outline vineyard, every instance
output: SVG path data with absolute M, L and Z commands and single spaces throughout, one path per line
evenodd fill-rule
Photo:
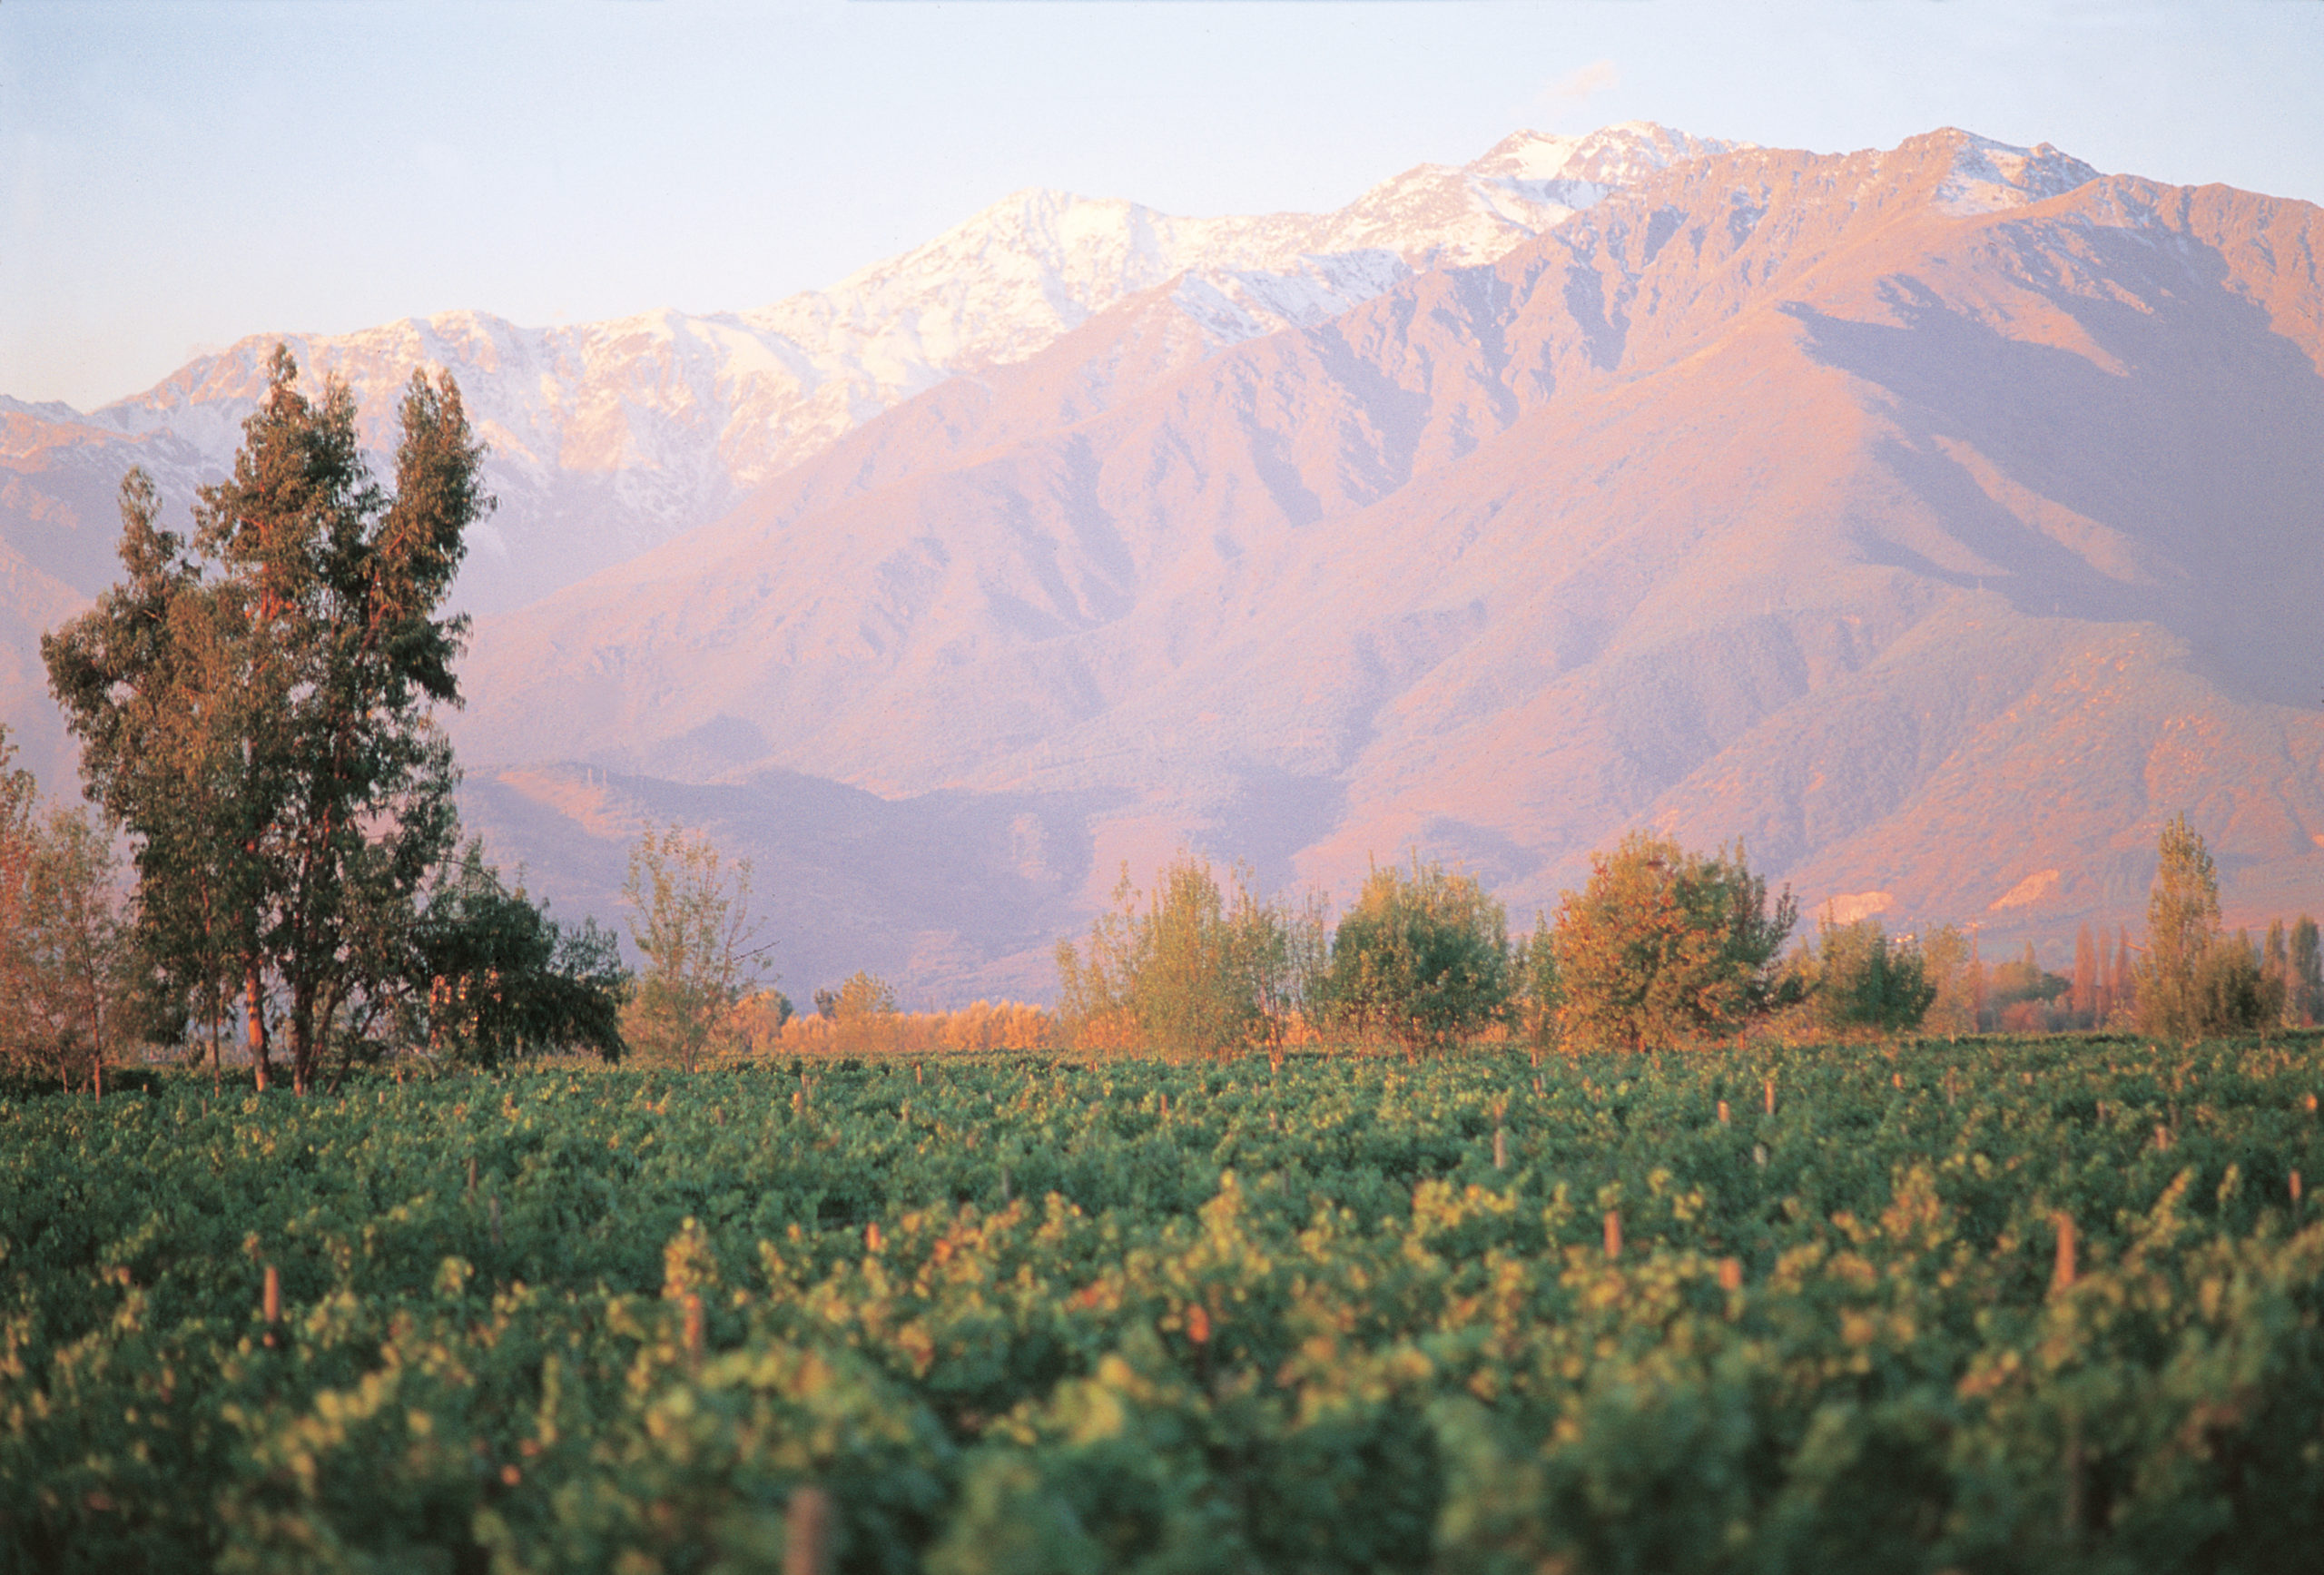
M 2300 1179 L 2324 1176 L 2324 1058 L 2313 1035 L 2176 1048 L 2093 1038 L 1580 1059 L 1459 1056 L 1426 1062 L 1310 1056 L 1190 1065 L 993 1057 L 791 1063 L 701 1074 L 560 1069 L 260 1095 L 176 1074 L 143 1091 L 0 1102 L 0 1565 L 42 1570 L 729 1571 L 784 1568 L 787 1511 L 803 1487 L 829 1494 L 837 1568 L 852 1571 L 1108 1571 L 2286 1570 L 2312 1568 L 2324 1528 L 2324 1228 Z

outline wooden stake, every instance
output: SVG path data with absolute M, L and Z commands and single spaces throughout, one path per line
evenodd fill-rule
M 1504 1127 L 1497 1126 L 1494 1133 L 1493 1143 L 1493 1166 L 1496 1171 L 1506 1170 L 1506 1149 L 1505 1130 Z
M 2289 1180 L 2289 1187 L 2291 1203 L 2295 1210 L 2299 1210 L 2302 1198 L 2302 1179 L 2300 1171 L 2295 1168 L 2290 1171 Z
M 1738 1259 L 1729 1256 L 1721 1259 L 1718 1266 L 1718 1284 L 1723 1291 L 1731 1293 L 1740 1290 L 1742 1283 L 1742 1269 Z
M 263 1321 L 271 1326 L 280 1320 L 281 1300 L 279 1272 L 275 1265 L 269 1264 L 264 1266 L 262 1284 L 261 1310 Z
M 832 1575 L 831 1541 L 832 1506 L 829 1494 L 819 1487 L 804 1484 L 793 1491 L 786 1510 L 783 1575 Z
M 1765 1082 L 1765 1113 L 1771 1117 L 1776 1112 L 1776 1082 L 1771 1077 Z
M 1730 1116 L 1728 1103 L 1722 1099 L 1717 1102 L 1717 1118 L 1720 1125 L 1729 1125 Z
M 2076 1278 L 2076 1235 L 2074 1224 L 2070 1215 L 2062 1211 L 2053 1215 L 2056 1229 L 2056 1246 L 2052 1291 L 2055 1293 L 2070 1289 Z
M 1610 1262 L 1620 1258 L 1622 1247 L 1621 1225 L 1618 1210 L 1609 1210 L 1604 1216 L 1604 1253 Z

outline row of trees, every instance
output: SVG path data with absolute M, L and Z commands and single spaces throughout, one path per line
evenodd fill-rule
M 1472 878 L 1421 860 L 1373 869 L 1351 910 L 1333 927 L 1317 897 L 1295 908 L 1256 896 L 1247 870 L 1233 869 L 1224 890 L 1207 861 L 1183 854 L 1165 869 L 1151 896 L 1136 889 L 1125 870 L 1113 911 L 1096 922 L 1084 946 L 1059 944 L 1060 1019 L 1067 1035 L 1085 1048 L 1156 1046 L 1214 1055 L 1253 1045 L 1276 1051 L 1292 1039 L 1331 1030 L 1395 1043 L 1413 1056 L 1492 1029 L 1530 1039 L 1634 1049 L 1725 1032 L 1803 993 L 1799 982 L 1775 965 L 1797 913 L 1787 892 L 1772 903 L 1738 849 L 1708 857 L 1641 833 L 1596 861 L 1589 885 L 1512 945 L 1503 907 Z
M 1295 909 L 1256 896 L 1247 870 L 1235 868 L 1223 889 L 1207 861 L 1182 853 L 1147 895 L 1123 873 L 1113 911 L 1097 921 L 1085 945 L 1059 947 L 1061 1029 L 1084 1048 L 1154 1047 L 1205 1055 L 1334 1034 L 1394 1041 L 1411 1055 L 1489 1031 L 1544 1047 L 1638 1051 L 1721 1038 L 1758 1023 L 1798 1038 L 2118 1026 L 2179 1041 L 2317 1020 L 2324 1011 L 2324 964 L 2313 920 L 2272 927 L 2263 946 L 2221 931 L 2215 870 L 2203 842 L 2181 816 L 2162 831 L 2144 951 L 2135 957 L 2127 934 L 2103 947 L 2084 929 L 2072 979 L 2043 971 L 2032 950 L 1988 971 L 1959 927 L 1892 939 L 1876 918 L 1842 923 L 1827 913 L 1813 941 L 1782 953 L 1799 916 L 1788 891 L 1773 899 L 1738 848 L 1707 855 L 1643 832 L 1593 858 L 1590 879 L 1512 945 L 1503 909 L 1473 879 L 1422 861 L 1372 871 L 1353 909 L 1334 928 L 1316 898 Z

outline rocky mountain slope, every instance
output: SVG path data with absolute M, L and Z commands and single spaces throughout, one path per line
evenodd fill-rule
M 1264 879 L 1350 888 L 1368 861 L 1417 844 L 1479 869 L 1522 915 L 1586 874 L 1588 852 L 1645 823 L 1705 845 L 1732 837 L 1809 901 L 1912 923 L 1973 920 L 1994 946 L 2139 917 L 2157 823 L 2183 807 L 2213 839 L 2235 919 L 2324 905 L 2324 731 L 2316 499 L 2324 496 L 2324 311 L 2319 209 L 2221 188 L 2175 189 L 1948 131 L 1847 157 L 1743 149 L 1672 164 L 1486 264 L 1418 274 L 1350 310 L 1189 361 L 1156 349 L 1172 320 L 1162 298 L 1133 296 L 1006 374 L 933 389 L 763 486 L 724 521 L 480 629 L 459 740 L 472 762 L 583 761 L 625 773 L 621 802 L 649 817 L 689 779 L 727 795 L 735 828 L 811 775 L 907 807 L 990 799 L 1049 851 L 1011 876 L 1043 939 L 1101 897 L 1120 858 L 1144 869 L 1182 840 L 1254 861 Z M 931 923 L 863 959 L 941 980 L 1041 983 L 1048 949 Z M 1133 387 L 1084 399 L 1124 366 Z

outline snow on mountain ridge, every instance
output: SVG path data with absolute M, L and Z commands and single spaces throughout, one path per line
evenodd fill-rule
M 751 487 L 822 450 L 862 422 L 957 374 L 1026 359 L 1126 297 L 1180 281 L 1175 299 L 1212 349 L 1339 314 L 1427 267 L 1489 261 L 1640 175 L 1728 146 L 1637 123 L 1572 137 L 1519 132 L 1467 166 L 1417 165 L 1330 212 L 1179 219 L 1130 202 L 1034 190 L 1014 193 L 920 246 L 815 290 L 750 310 L 698 315 L 666 310 L 586 324 L 527 329 L 482 311 L 457 310 L 336 335 L 261 334 L 190 363 L 159 385 L 79 418 L 130 438 L 167 430 L 222 473 L 261 392 L 272 344 L 285 341 L 308 375 L 337 374 L 355 391 L 363 437 L 383 469 L 402 392 L 416 368 L 450 368 L 490 452 L 487 471 L 502 508 L 477 536 L 459 594 L 479 610 L 519 605 L 720 514 Z
M 1952 172 L 1940 186 L 1935 200 L 1943 212 L 1958 215 L 2001 212 L 2060 195 L 2100 177 L 2100 171 L 2045 143 L 2031 148 L 2014 146 L 1954 128 L 1946 128 L 1933 136 L 1952 148 Z

